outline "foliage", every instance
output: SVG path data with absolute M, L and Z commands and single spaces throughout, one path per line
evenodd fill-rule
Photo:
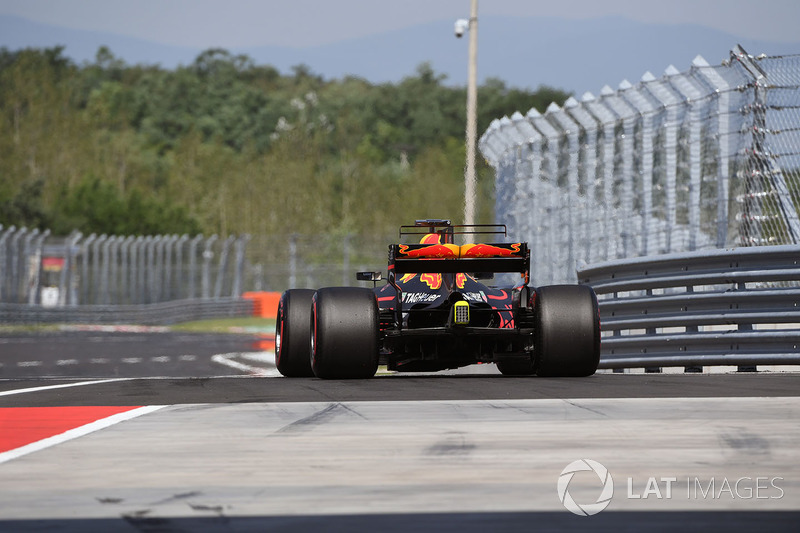
M 300 64 L 289 75 L 218 48 L 206 50 L 189 65 L 170 70 L 144 65 L 128 65 L 106 48 L 99 49 L 94 62 L 75 66 L 58 48 L 0 51 L 0 224 L 47 228 L 60 235 L 72 231 L 125 234 L 182 233 L 252 234 L 325 233 L 389 233 L 415 217 L 448 217 L 460 222 L 463 198 L 465 88 L 447 86 L 445 77 L 425 63 L 399 83 L 375 85 L 355 77 L 327 81 Z M 485 130 L 494 118 L 535 107 L 542 112 L 552 100 L 562 105 L 568 94 L 545 86 L 534 92 L 506 87 L 501 80 L 492 79 L 479 88 L 479 131 Z M 478 168 L 480 218 L 491 220 L 493 182 L 490 169 L 482 163 Z

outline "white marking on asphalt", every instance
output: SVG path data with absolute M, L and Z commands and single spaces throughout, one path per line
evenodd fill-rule
M 162 363 L 166 363 L 170 361 L 170 357 L 168 356 L 154 356 L 156 357 L 151 357 L 151 361 L 153 362 Z
M 85 425 L 69 430 L 65 432 L 6 452 L 0 453 L 0 464 L 40 450 L 48 448 L 109 427 L 118 423 L 138 417 L 158 410 L 166 406 L 146 406 L 107 417 Z
M 237 353 L 219 354 L 212 356 L 211 361 L 252 375 L 264 377 L 277 377 L 282 376 L 274 366 L 274 354 L 271 352 L 261 352 L 263 355 L 259 362 L 265 363 L 273 366 L 273 368 L 267 368 L 249 365 L 234 360 L 235 358 L 244 357 L 246 353 Z M 251 361 L 254 357 L 249 357 Z M 251 353 L 246 355 L 253 356 Z
M 242 358 L 251 361 L 262 363 L 266 363 L 271 366 L 275 366 L 275 358 L 273 352 L 255 352 L 253 353 L 245 353 L 237 354 Z
M 20 367 L 35 367 L 42 366 L 42 362 L 40 361 L 19 361 L 21 362 L 17 362 L 17 366 Z
M 112 378 L 114 379 L 97 380 L 81 382 L 53 385 L 5 391 L 0 391 L 0 396 L 6 396 L 25 393 L 73 387 L 88 385 L 102 384 L 107 383 L 132 380 L 137 378 Z
M 182 355 L 178 357 L 180 361 L 194 361 L 198 358 L 194 355 Z
M 105 364 L 109 362 L 109 359 L 105 358 L 92 358 L 90 361 L 90 363 L 95 364 Z
M 58 366 L 75 365 L 79 363 L 78 360 L 74 359 L 65 359 L 61 360 L 57 360 L 56 364 Z
M 135 364 L 140 363 L 142 362 L 142 358 L 138 357 L 129 357 L 127 358 L 123 358 L 122 357 L 121 362 L 128 364 Z

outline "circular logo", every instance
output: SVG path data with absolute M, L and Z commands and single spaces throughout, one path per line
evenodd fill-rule
M 580 516 L 589 516 L 597 514 L 606 508 L 609 504 L 613 496 L 613 481 L 611 476 L 607 469 L 601 464 L 588 458 L 571 462 L 561 473 L 558 480 L 557 488 L 560 501 L 570 512 Z M 602 491 L 595 503 L 579 504 L 572 498 L 568 490 L 570 482 L 577 471 L 593 471 L 598 477 L 603 484 Z

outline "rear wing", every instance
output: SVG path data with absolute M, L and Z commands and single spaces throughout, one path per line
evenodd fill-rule
M 526 243 L 482 243 L 480 244 L 467 244 L 460 246 L 453 244 L 393 244 L 389 246 L 389 271 L 396 274 L 423 273 L 521 273 L 529 274 L 530 254 Z

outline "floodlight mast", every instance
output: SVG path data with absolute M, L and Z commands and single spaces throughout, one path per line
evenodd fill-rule
M 477 48 L 478 20 L 477 16 L 478 6 L 477 0 L 471 0 L 471 10 L 468 28 L 470 36 L 469 48 L 467 96 L 466 154 L 464 217 L 464 224 L 474 224 L 475 220 L 476 174 L 475 166 L 477 133 Z M 467 236 L 467 242 L 472 242 L 471 236 Z

